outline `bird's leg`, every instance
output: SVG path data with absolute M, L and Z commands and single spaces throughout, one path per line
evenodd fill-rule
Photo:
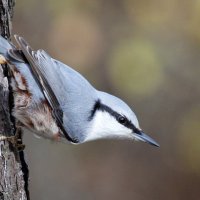
M 4 56 L 0 54 L 0 64 L 6 64 L 7 62 Z
M 18 151 L 23 151 L 25 147 L 26 146 L 22 144 L 21 133 L 22 135 L 21 125 L 18 123 L 17 122 L 16 128 L 16 132 L 14 136 L 7 136 L 0 134 L 0 141 L 7 141 L 11 143 L 15 148 L 17 148 Z

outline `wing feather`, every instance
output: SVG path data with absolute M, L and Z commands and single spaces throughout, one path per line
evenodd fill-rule
M 58 125 L 65 136 L 68 140 L 72 142 L 76 142 L 69 135 L 66 131 L 63 125 L 63 113 L 61 108 L 60 103 L 56 96 L 54 91 L 49 83 L 48 78 L 48 73 L 54 73 L 55 78 L 59 79 L 58 73 L 55 68 L 56 67 L 54 62 L 52 58 L 44 51 L 43 50 L 33 51 L 29 44 L 25 41 L 22 37 L 15 35 L 15 38 L 19 46 L 30 65 L 30 69 L 33 74 L 36 81 L 39 86 L 43 92 L 49 104 L 52 109 L 54 117 Z M 60 84 L 61 87 L 62 83 L 58 80 L 57 80 L 56 84 Z

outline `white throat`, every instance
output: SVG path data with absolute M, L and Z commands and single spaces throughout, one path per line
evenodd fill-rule
M 108 113 L 108 112 L 99 110 L 97 111 L 96 111 L 95 115 L 92 120 L 92 125 L 89 129 L 89 130 L 85 139 L 85 141 L 89 141 L 104 138 L 126 138 L 133 139 L 133 137 L 132 130 L 126 127 L 121 124 L 112 116 Z

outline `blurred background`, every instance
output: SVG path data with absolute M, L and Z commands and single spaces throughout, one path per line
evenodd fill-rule
M 30 191 L 32 200 L 51 200 L 55 199 L 62 200 L 66 199 L 81 200 L 177 200 L 198 200 L 200 195 L 200 92 L 199 88 L 200 82 L 200 0 L 170 0 L 166 1 L 156 0 L 62 0 L 58 1 L 50 0 L 22 0 L 16 2 L 13 24 L 13 32 L 25 37 L 34 48 L 43 48 L 53 57 L 62 61 L 83 74 L 96 88 L 109 92 L 122 98 L 132 107 L 137 114 L 142 128 L 162 146 L 158 149 L 144 143 L 138 143 L 130 141 L 98 141 L 76 146 L 56 143 L 43 139 L 39 140 L 29 133 L 25 134 L 26 157 L 30 170 Z

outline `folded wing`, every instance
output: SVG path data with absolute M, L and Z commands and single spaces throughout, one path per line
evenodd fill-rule
M 53 113 L 53 115 L 59 127 L 67 139 L 72 142 L 76 142 L 69 135 L 66 131 L 63 125 L 63 113 L 61 107 L 62 99 L 60 98 L 58 99 L 55 94 L 56 93 L 54 92 L 59 90 L 60 95 L 64 90 L 61 75 L 59 72 L 58 68 L 56 67 L 56 63 L 46 52 L 42 50 L 34 51 L 32 49 L 29 45 L 23 38 L 16 35 L 15 34 L 15 38 L 19 46 L 30 65 L 30 69 L 38 85 L 41 89 L 48 102 L 52 109 Z M 50 85 L 49 80 L 51 80 L 51 84 Z

